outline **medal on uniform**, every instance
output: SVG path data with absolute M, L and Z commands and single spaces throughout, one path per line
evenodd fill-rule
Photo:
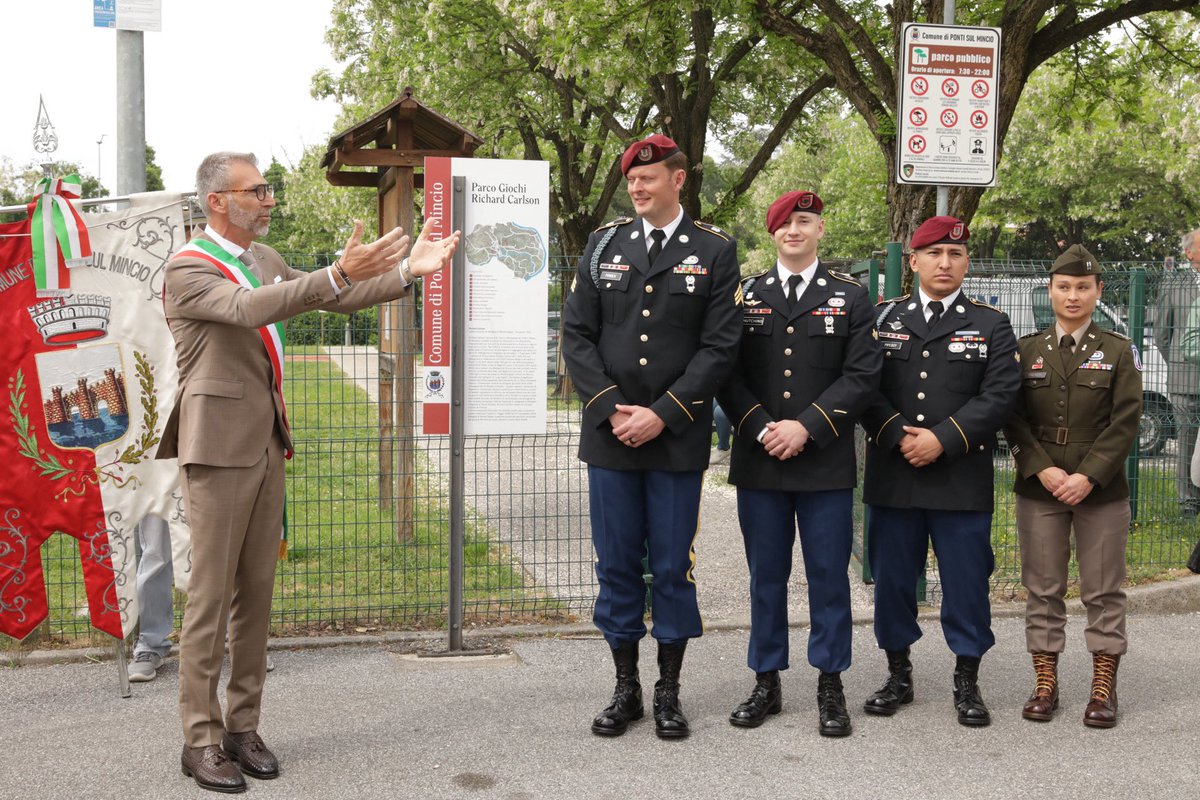
M 689 274 L 685 276 L 686 289 L 689 293 L 693 293 L 695 288 L 695 284 L 696 280 L 694 275 Z
M 824 316 L 825 327 L 825 331 L 826 335 L 830 335 L 834 334 L 834 330 L 835 320 L 833 316 Z

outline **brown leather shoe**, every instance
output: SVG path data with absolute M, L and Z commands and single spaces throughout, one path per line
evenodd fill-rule
M 1089 727 L 1110 728 L 1116 726 L 1118 703 L 1116 689 L 1116 676 L 1120 655 L 1093 653 L 1093 679 L 1091 696 L 1085 711 L 1084 724 Z
M 1059 698 L 1057 672 L 1058 653 L 1042 652 L 1033 652 L 1032 656 L 1036 682 L 1033 692 L 1024 705 L 1022 713 L 1023 718 L 1036 721 L 1048 721 L 1052 719 L 1054 711 L 1059 707 Z
M 181 758 L 181 765 L 183 774 L 194 779 L 198 786 L 204 789 L 226 793 L 238 793 L 246 791 L 247 786 L 243 776 L 238 768 L 216 744 L 202 747 L 184 747 Z
M 277 778 L 280 773 L 278 761 L 255 730 L 241 733 L 225 733 L 222 739 L 222 747 L 229 757 L 238 764 L 245 775 L 259 779 L 267 780 Z

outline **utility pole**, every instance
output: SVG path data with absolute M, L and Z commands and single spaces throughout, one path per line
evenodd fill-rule
M 949 214 L 948 196 L 949 187 L 945 185 L 938 185 L 936 189 L 936 214 L 940 216 L 944 216 Z M 956 10 L 956 4 L 955 0 L 944 0 L 944 24 L 949 25 L 955 24 Z
M 117 126 L 118 148 L 116 194 L 127 195 L 145 191 L 145 92 L 144 69 L 144 33 L 140 30 L 129 30 L 117 29 L 116 35 L 117 85 Z

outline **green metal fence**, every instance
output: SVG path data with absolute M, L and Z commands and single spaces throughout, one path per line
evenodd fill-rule
M 378 351 L 378 309 L 347 315 L 308 312 L 290 323 L 286 389 L 297 448 L 288 475 L 290 553 L 279 569 L 273 614 L 277 630 L 369 630 L 382 627 L 442 627 L 447 611 L 448 447 L 446 437 L 421 437 L 402 423 L 418 418 L 419 404 L 397 402 L 404 361 L 421 357 L 414 347 L 388 359 Z M 586 474 L 577 457 L 580 405 L 564 378 L 557 353 L 559 308 L 575 259 L 554 259 L 547 318 L 549 423 L 546 435 L 470 437 L 467 442 L 465 612 L 468 623 L 563 619 L 590 614 L 595 591 L 592 548 L 586 510 Z M 1153 305 L 1163 270 L 1156 264 L 1106 264 L 1101 324 L 1122 330 L 1138 341 L 1145 360 L 1146 410 L 1138 449 L 1129 460 L 1136 509 L 1128 547 L 1129 572 L 1135 578 L 1182 566 L 1196 537 L 1196 524 L 1178 510 L 1176 486 L 1178 442 L 1197 433 L 1176 420 L 1165 392 L 1165 365 L 1144 333 L 1145 310 Z M 1045 288 L 1046 262 L 975 262 L 964 288 L 969 294 L 1010 312 L 1018 335 L 1046 326 L 1051 319 Z M 70 638 L 88 635 L 83 585 L 73 540 L 56 535 L 44 552 L 53 609 L 48 634 Z M 1019 590 L 1019 566 L 1011 489 L 1013 464 L 1006 451 L 996 450 L 996 508 L 993 526 L 996 556 L 995 589 L 1002 594 Z M 863 281 L 879 297 L 898 291 L 900 273 L 879 261 L 858 266 Z M 329 256 L 288 256 L 304 269 L 329 264 Z M 406 313 L 390 323 L 415 335 L 420 316 Z M 857 514 L 856 552 L 862 553 L 862 513 Z M 936 572 L 930 563 L 929 597 L 937 598 Z M 393 424 L 380 426 L 387 407 L 393 410 Z M 891 247 L 891 262 L 899 265 L 899 247 Z

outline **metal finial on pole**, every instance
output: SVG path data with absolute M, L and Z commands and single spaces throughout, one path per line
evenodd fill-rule
M 58 148 L 58 137 L 47 111 L 42 95 L 39 95 L 39 107 L 32 140 L 35 152 L 45 156 L 46 160 L 41 165 L 46 177 L 53 177 L 54 155 Z

